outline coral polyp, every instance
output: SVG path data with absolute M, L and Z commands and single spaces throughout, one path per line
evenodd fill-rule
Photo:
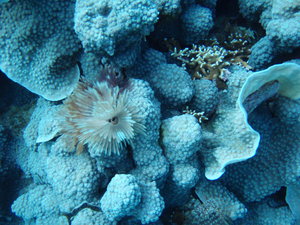
M 64 133 L 73 137 L 78 141 L 79 146 L 86 145 L 94 152 L 104 153 L 108 155 L 115 154 L 119 154 L 126 144 L 130 144 L 135 135 L 144 131 L 144 126 L 141 122 L 141 119 L 138 108 L 130 102 L 127 89 L 120 89 L 119 86 L 113 86 L 106 81 L 100 82 L 98 81 L 92 84 L 85 82 L 79 82 L 77 89 L 75 89 L 73 93 L 64 103 L 65 106 L 62 112 L 64 119 L 62 125 Z

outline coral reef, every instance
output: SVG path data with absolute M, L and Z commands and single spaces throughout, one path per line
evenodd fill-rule
M 228 53 L 225 49 L 216 45 L 211 47 L 207 47 L 202 45 L 200 46 L 193 45 L 192 49 L 185 48 L 185 49 L 179 51 L 175 48 L 171 56 L 175 57 L 183 63 L 182 66 L 185 67 L 186 65 L 196 69 L 192 69 L 196 72 L 193 74 L 193 78 L 199 78 L 206 77 L 210 79 L 216 78 L 223 75 L 227 70 L 224 68 L 229 66 L 231 64 L 229 62 L 224 60 Z
M 225 174 L 224 181 L 228 186 L 242 197 L 245 201 L 258 201 L 280 189 L 280 187 L 295 183 L 299 174 L 299 169 L 300 161 L 298 152 L 299 146 L 299 100 L 300 94 L 299 90 L 300 80 L 300 66 L 292 63 L 288 63 L 280 65 L 276 65 L 266 70 L 258 72 L 249 77 L 245 83 L 241 94 L 242 100 L 245 92 L 252 92 L 271 80 L 278 80 L 280 87 L 278 92 L 279 96 L 274 100 L 271 108 L 266 105 L 259 107 L 250 115 L 249 122 L 254 129 L 260 133 L 261 138 L 257 153 L 253 158 L 229 168 L 229 173 Z M 269 178 L 273 182 L 268 182 Z
M 232 220 L 235 220 L 239 218 L 243 218 L 246 214 L 247 210 L 245 206 L 236 198 L 234 194 L 229 191 L 223 186 L 217 183 L 209 183 L 207 184 L 204 182 L 196 186 L 196 191 L 197 195 L 201 201 L 205 203 L 213 200 L 215 205 L 219 210 L 220 214 L 229 218 Z
M 188 47 L 178 50 L 175 44 L 174 49 L 171 49 L 171 55 L 181 62 L 181 66 L 187 69 L 192 75 L 192 79 L 200 79 L 204 77 L 208 79 L 219 79 L 226 82 L 230 73 L 228 69 L 229 65 L 239 65 L 244 67 L 247 69 L 251 69 L 247 62 L 250 53 L 250 49 L 253 43 L 255 36 L 253 31 L 240 26 L 233 26 L 221 24 L 217 24 L 216 26 L 225 26 L 225 32 L 217 36 L 211 35 L 205 39 L 205 37 L 191 43 L 204 43 L 200 45 L 192 44 L 192 47 Z
M 0 29 L 1 33 L 0 40 L 0 68 L 9 78 L 25 87 L 31 91 L 40 95 L 49 100 L 55 101 L 63 99 L 71 93 L 75 87 L 79 78 L 79 72 L 76 63 L 81 46 L 73 28 L 74 1 L 69 1 L 58 0 L 52 3 L 45 1 L 24 1 L 20 0 L 6 3 L 0 5 L 0 15 L 1 24 Z
M 181 16 L 183 35 L 184 42 L 187 44 L 197 43 L 199 41 L 205 39 L 209 32 L 213 26 L 213 20 L 211 11 L 207 8 L 196 4 L 192 4 L 187 8 Z
M 90 0 L 88 1 L 76 1 L 75 16 L 75 30 L 81 40 L 84 47 L 87 51 L 91 51 L 95 53 L 106 54 L 109 56 L 126 54 L 126 65 L 130 65 L 135 60 L 136 56 L 128 57 L 127 51 L 132 52 L 132 48 L 137 49 L 135 43 L 141 41 L 142 37 L 149 34 L 154 28 L 153 26 L 157 20 L 158 11 L 154 2 L 141 0 L 137 1 L 127 0 L 129 1 L 98 1 Z
M 0 0 L 0 224 L 61 225 L 143 225 L 210 225 L 299 224 L 300 132 L 300 75 L 299 0 L 239 0 L 235 1 L 199 0 L 53 0 Z
M 225 172 L 225 166 L 234 163 L 245 160 L 254 156 L 260 139 L 259 133 L 254 130 L 247 122 L 247 114 L 240 103 L 238 105 L 240 91 L 244 82 L 250 73 L 239 67 L 236 67 L 231 69 L 234 71 L 231 75 L 228 82 L 228 89 L 220 94 L 221 101 L 214 116 L 205 127 L 203 126 L 204 133 L 203 134 L 203 146 L 200 151 L 205 165 L 205 175 L 207 178 L 212 180 L 217 179 Z
M 298 181 L 296 184 L 294 184 L 288 185 L 286 195 L 286 201 L 288 205 L 291 210 L 295 220 L 296 220 L 296 224 L 300 222 L 300 206 L 299 208 L 300 194 L 299 188 L 300 186 Z
M 203 79 L 200 80 L 198 79 L 193 81 L 195 93 L 190 103 L 190 108 L 196 111 L 201 112 L 207 117 L 210 117 L 214 113 L 217 108 L 219 101 L 218 88 L 216 87 L 216 83 L 209 80 Z
M 201 128 L 195 117 L 187 114 L 186 115 L 174 116 L 174 117 L 163 120 L 161 128 L 162 132 L 162 141 L 164 152 L 168 161 L 170 162 L 170 171 L 167 178 L 167 182 L 163 190 L 163 196 L 169 206 L 173 206 L 180 205 L 187 200 L 191 189 L 195 186 L 199 179 L 199 165 L 194 159 L 201 146 L 202 133 Z
M 273 59 L 283 54 L 290 53 L 298 50 L 294 50 L 300 47 L 299 36 L 299 32 L 298 32 L 300 24 L 299 19 L 299 12 L 300 0 L 292 1 L 288 0 L 284 1 L 277 0 L 271 1 L 265 0 L 255 1 L 249 0 L 251 1 L 240 1 L 240 11 L 245 17 L 250 19 L 251 16 L 254 21 L 260 20 L 259 21 L 266 31 L 266 36 L 254 46 L 250 57 L 252 66 L 256 69 L 263 69 L 270 65 L 270 63 L 275 61 Z

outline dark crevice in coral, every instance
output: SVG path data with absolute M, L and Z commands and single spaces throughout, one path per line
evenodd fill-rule
M 17 224 L 19 223 L 16 223 L 21 221 L 21 219 L 17 217 L 16 216 L 11 210 L 11 206 L 15 199 L 18 197 L 20 188 L 20 182 L 22 174 L 22 170 L 15 168 L 8 168 L 8 169 L 3 175 L 2 171 L 0 182 L 0 200 L 1 204 L 0 209 L 0 224 L 4 224 L 8 225 L 13 224 Z M 4 168 L 0 168 L 1 171 Z M 3 166 L 2 164 L 1 167 Z
M 74 217 L 82 210 L 86 208 L 88 208 L 94 211 L 98 211 L 97 212 L 101 211 L 99 207 L 97 206 L 92 205 L 88 203 L 84 203 L 82 204 L 76 208 L 73 209 L 71 213 L 68 213 L 62 214 L 67 217 L 69 224 L 70 225 L 71 225 L 71 224 L 73 217 Z
M 181 23 L 179 17 L 160 16 L 159 21 L 155 24 L 155 28 L 153 32 L 148 36 L 146 37 L 148 44 L 149 42 L 149 47 L 150 47 L 159 51 L 164 52 L 169 52 L 170 49 L 168 47 L 166 43 L 168 39 L 169 41 L 170 39 L 174 40 L 176 39 L 178 40 L 181 34 L 181 30 L 180 26 L 177 25 Z
M 217 1 L 216 10 L 216 20 L 227 20 L 229 24 L 234 25 L 248 27 L 255 31 L 258 37 L 266 36 L 265 35 L 265 31 L 264 29 L 259 22 L 250 22 L 248 21 L 240 14 L 239 9 L 239 5 L 238 0 L 219 0 Z
M 281 187 L 280 190 L 273 194 L 272 194 L 268 200 L 268 205 L 272 208 L 279 208 L 284 206 L 288 206 L 288 205 L 285 200 L 286 194 L 286 189 L 288 188 L 284 187 Z
M 284 62 L 295 59 L 300 59 L 300 46 L 299 48 L 295 48 L 293 51 L 285 53 L 280 54 L 275 57 L 270 64 L 270 65 L 283 63 Z
M 0 114 L 3 113 L 8 110 L 10 106 L 14 105 L 18 107 L 29 103 L 33 100 L 37 98 L 38 96 L 29 91 L 25 88 L 9 79 L 3 72 L 0 72 Z
M 240 16 L 239 13 L 238 0 L 219 0 L 217 1 L 216 10 L 216 15 L 217 17 L 222 15 L 223 16 L 231 17 L 233 18 L 239 16 Z
M 134 158 L 133 155 L 133 150 L 131 146 L 129 144 L 126 149 L 127 149 L 127 159 L 131 161 L 130 162 L 132 169 L 138 168 L 137 167 L 137 166 L 134 160 L 132 159 Z

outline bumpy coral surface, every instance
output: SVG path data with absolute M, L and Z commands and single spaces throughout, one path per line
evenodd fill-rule
M 200 5 L 194 4 L 187 8 L 181 17 L 183 30 L 184 41 L 189 44 L 195 43 L 201 40 L 205 39 L 213 25 L 213 21 L 212 14 L 211 10 L 205 7 L 201 7 Z
M 299 18 L 300 0 L 249 0 L 227 1 L 205 0 L 61 0 L 0 0 L 0 224 L 11 225 L 21 224 L 40 225 L 140 225 L 144 224 L 159 225 L 165 224 L 180 225 L 275 225 L 293 225 L 299 223 L 300 131 L 300 103 Z
M 247 115 L 242 106 L 237 103 L 238 101 L 239 93 L 245 80 L 249 74 L 246 70 L 237 69 L 233 74 L 232 72 L 229 82 L 229 87 L 227 91 L 222 93 L 220 97 L 222 100 L 211 123 L 212 129 L 209 125 L 203 127 L 204 135 L 203 147 L 200 151 L 204 158 L 204 162 L 206 169 L 205 175 L 209 179 L 218 179 L 225 171 L 226 166 L 233 163 L 245 160 L 255 155 L 256 150 L 259 143 L 259 134 L 247 123 Z
M 107 190 L 101 200 L 101 208 L 110 220 L 118 220 L 123 217 L 127 215 L 140 203 L 141 199 L 141 191 L 139 186 L 134 176 L 130 175 L 120 175 L 115 176 L 108 185 Z
M 116 58 L 120 57 L 124 60 L 116 59 L 120 62 L 123 62 L 124 66 L 132 65 L 136 59 L 140 50 L 139 45 L 137 45 L 145 35 L 147 35 L 154 29 L 154 25 L 158 19 L 158 13 L 157 5 L 152 1 L 141 0 L 135 1 L 131 0 L 121 1 L 111 1 L 107 0 L 103 1 L 87 0 L 89 1 L 82 0 L 76 1 L 75 18 L 75 30 L 83 44 L 86 50 L 103 55 L 113 56 Z M 138 52 L 132 54 L 130 53 L 136 51 Z M 124 64 L 125 59 L 127 63 Z
M 163 147 L 164 145 L 165 154 L 169 161 L 173 163 L 179 162 L 183 162 L 187 161 L 192 156 L 200 149 L 201 137 L 202 133 L 201 132 L 201 128 L 199 124 L 196 119 L 191 115 L 180 115 L 182 116 L 177 116 L 164 120 L 161 126 L 163 139 L 162 138 Z
M 44 1 L 24 1 L 12 1 L 0 5 L 0 18 L 1 22 L 0 29 L 0 69 L 11 79 L 35 93 L 40 95 L 49 100 L 61 100 L 70 94 L 75 87 L 79 77 L 79 70 L 76 64 L 77 56 L 80 49 L 80 43 L 73 28 L 74 1 L 57 0 L 52 2 Z
M 193 80 L 193 82 L 195 93 L 190 104 L 190 108 L 198 112 L 203 112 L 206 117 L 210 116 L 214 113 L 217 108 L 219 101 L 219 97 L 218 90 L 215 83 L 209 80 L 201 79 L 203 80 Z
M 160 64 L 151 71 L 149 75 L 149 82 L 166 104 L 177 106 L 183 105 L 183 104 L 188 102 L 192 98 L 193 94 L 193 88 L 191 79 L 187 72 L 180 67 L 174 64 Z
M 299 100 L 300 94 L 299 90 L 300 84 L 299 80 L 300 72 L 300 66 L 292 63 L 286 63 L 288 64 L 276 65 L 264 71 L 258 72 L 251 77 L 246 82 L 241 94 L 242 97 L 244 92 L 252 92 L 258 87 L 262 86 L 264 83 L 274 79 L 280 82 L 279 96 L 273 101 L 274 108 L 264 104 L 251 114 L 250 123 L 252 127 L 260 133 L 262 138 L 255 157 L 237 165 L 237 167 L 230 167 L 227 176 L 224 181 L 242 197 L 248 201 L 257 201 L 279 190 L 281 186 L 285 186 L 295 183 L 296 179 L 299 175 L 299 170 L 298 168 L 300 164 L 298 151 L 299 147 Z

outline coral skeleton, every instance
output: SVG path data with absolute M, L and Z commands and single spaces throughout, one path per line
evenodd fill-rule
M 191 49 L 187 48 L 178 51 L 175 47 L 171 55 L 176 58 L 183 63 L 181 66 L 191 68 L 192 71 L 194 71 L 192 75 L 194 79 L 205 77 L 209 79 L 213 79 L 219 77 L 223 72 L 224 68 L 230 65 L 230 62 L 224 60 L 228 53 L 226 49 L 215 45 L 211 47 L 202 45 L 198 46 L 199 45 L 193 45 Z
M 248 65 L 247 61 L 250 54 L 250 48 L 252 45 L 254 38 L 254 32 L 249 29 L 242 27 L 232 27 L 229 35 L 223 40 L 219 40 L 220 38 L 216 37 L 212 37 L 201 44 L 194 44 L 190 47 L 187 47 L 183 49 L 178 48 L 177 45 L 171 50 L 171 55 L 182 63 L 182 67 L 186 68 L 192 75 L 192 79 L 200 79 L 204 77 L 211 80 L 215 79 L 219 79 L 223 80 L 228 75 L 228 71 L 227 67 L 234 65 L 238 65 L 250 70 L 251 66 Z
M 64 114 L 65 120 L 62 124 L 63 130 L 67 135 L 72 136 L 78 141 L 77 150 L 81 151 L 83 145 L 87 144 L 89 148 L 97 148 L 97 151 L 103 152 L 108 155 L 115 154 L 119 154 L 120 150 L 124 148 L 126 144 L 130 144 L 134 136 L 138 133 L 143 132 L 144 126 L 141 122 L 138 109 L 131 102 L 128 96 L 128 91 L 120 89 L 119 86 L 111 86 L 109 82 L 105 81 L 101 82 L 98 81 L 93 84 L 89 84 L 84 82 L 79 82 L 77 89 L 74 92 L 64 103 L 65 106 L 61 113 Z
M 208 119 L 205 115 L 204 116 L 205 112 L 196 112 L 196 110 L 194 110 L 190 109 L 187 105 L 186 108 L 182 111 L 184 114 L 188 114 L 193 115 L 196 119 L 197 117 L 197 119 L 200 124 L 204 121 L 208 120 Z

